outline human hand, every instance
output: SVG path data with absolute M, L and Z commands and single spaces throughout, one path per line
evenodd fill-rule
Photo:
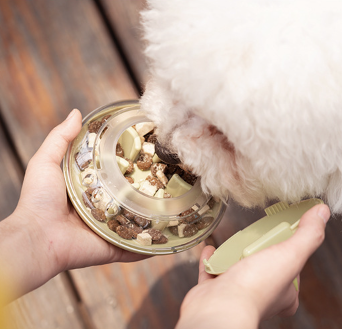
M 206 274 L 202 259 L 209 259 L 216 248 L 208 245 L 202 252 L 199 270 L 199 282 L 186 296 L 181 308 L 181 317 L 176 329 L 195 327 L 200 328 L 241 328 L 245 329 L 257 328 L 260 321 L 273 317 L 274 315 L 289 316 L 294 314 L 298 307 L 298 292 L 295 288 L 293 281 L 297 276 L 299 284 L 299 274 L 309 257 L 323 243 L 325 226 L 330 216 L 329 208 L 325 205 L 317 205 L 305 213 L 301 218 L 298 230 L 290 239 L 261 251 L 242 260 L 218 277 Z
M 0 240 L 0 259 L 9 269 L 8 276 L 17 276 L 18 284 L 23 285 L 20 294 L 31 290 L 39 286 L 60 272 L 64 270 L 119 261 L 134 261 L 147 257 L 126 251 L 112 245 L 101 238 L 89 229 L 80 218 L 68 200 L 63 174 L 60 165 L 69 143 L 76 137 L 81 128 L 81 113 L 77 110 L 73 110 L 65 121 L 52 130 L 36 153 L 29 162 L 25 176 L 20 198 L 17 208 L 12 215 L 1 223 L 0 231 L 4 237 L 8 231 L 9 240 Z M 19 277 L 25 268 L 25 279 Z M 26 233 L 22 236 L 17 236 L 22 232 Z

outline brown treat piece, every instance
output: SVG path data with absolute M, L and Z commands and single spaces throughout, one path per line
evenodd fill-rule
M 82 195 L 83 202 L 85 205 L 87 207 L 91 209 L 94 208 L 94 205 L 91 200 L 91 194 L 90 196 L 85 192 L 83 192 Z
M 124 157 L 124 151 L 120 143 L 117 143 L 116 148 L 116 156 L 123 157 Z
M 88 127 L 88 131 L 91 133 L 96 133 L 96 135 L 99 131 L 102 125 L 103 124 L 99 121 L 94 121 L 90 123 L 89 123 Z
M 152 239 L 152 241 L 157 240 L 159 240 L 162 236 L 163 235 L 161 231 L 153 228 L 146 230 L 147 233 L 151 235 Z
M 153 133 L 154 134 L 150 134 L 147 138 L 146 141 L 154 144 L 157 142 L 157 135 Z
M 96 208 L 92 208 L 94 209 L 91 209 L 91 213 L 93 217 L 97 220 L 102 222 L 106 221 L 106 217 L 104 211 L 100 209 Z
M 195 183 L 197 179 L 197 176 L 189 172 L 184 171 L 184 172 L 181 177 L 184 181 L 193 186 Z
M 86 151 L 88 152 L 77 152 L 75 155 L 75 161 L 79 169 L 82 171 L 86 169 L 92 161 L 92 155 L 91 151 Z
M 198 216 L 192 208 L 189 209 L 179 214 L 180 217 L 185 217 L 180 220 L 180 223 L 189 224 L 195 222 L 198 217 Z
M 137 235 L 132 228 L 129 227 L 125 225 L 121 225 L 116 228 L 116 233 L 121 237 L 125 239 L 129 240 L 133 239 Z
M 172 195 L 166 192 L 164 192 L 164 196 L 162 197 L 167 198 L 172 198 Z
M 142 233 L 143 231 L 143 229 L 139 226 L 135 225 L 137 224 L 129 223 L 131 224 L 127 224 L 128 227 L 134 231 L 134 235 L 133 238 L 136 239 L 138 234 Z
M 112 116 L 108 114 L 109 115 L 104 116 L 101 120 L 101 124 L 103 124 Z
M 137 165 L 139 169 L 144 170 L 149 170 L 153 162 L 151 156 L 147 154 L 141 154 L 138 159 L 137 161 Z
M 122 215 L 128 219 L 128 220 L 133 221 L 135 216 L 133 213 L 125 209 L 122 209 L 121 214 Z
M 212 209 L 214 206 L 216 202 L 214 198 L 212 196 L 211 199 L 207 202 L 209 203 L 207 203 L 210 209 Z
M 164 173 L 167 167 L 167 165 L 162 163 L 153 163 L 151 166 L 151 171 L 152 175 L 156 177 L 157 172 L 160 171 Z
M 160 239 L 156 240 L 153 240 L 152 238 L 152 244 L 164 244 L 168 242 L 168 238 L 164 235 L 162 235 Z
M 164 188 L 164 187 L 163 183 L 158 179 L 159 178 L 153 177 L 149 175 L 149 176 L 146 177 L 146 180 L 149 181 L 152 186 L 156 186 L 158 188 L 156 189 L 160 189 Z
M 134 170 L 134 165 L 133 161 L 127 158 L 124 159 L 129 163 L 129 165 L 125 173 L 126 174 L 131 174 Z
M 135 183 L 134 182 L 134 179 L 132 177 L 126 176 L 125 175 L 126 180 L 131 184 Z
M 170 226 L 172 227 L 168 227 L 169 231 L 174 235 L 176 236 L 180 235 L 178 233 L 178 226 Z
M 128 224 L 130 222 L 125 216 L 121 215 L 118 215 L 114 218 L 122 225 Z
M 113 231 L 116 232 L 117 227 L 121 225 L 120 224 L 116 219 L 111 219 L 113 220 L 109 220 L 107 223 L 108 228 Z
M 137 216 L 136 217 L 135 215 L 134 220 L 135 223 L 143 228 L 146 228 L 150 223 L 151 222 L 147 219 L 143 217 Z
M 199 231 L 200 230 L 201 230 L 207 227 L 213 222 L 214 218 L 210 216 L 205 216 L 207 217 L 204 217 L 197 221 L 195 224 Z
M 194 224 L 189 224 L 184 228 L 183 233 L 184 237 L 189 237 L 195 235 L 198 231 L 198 227 Z

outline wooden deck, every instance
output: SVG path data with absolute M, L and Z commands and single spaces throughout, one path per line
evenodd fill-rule
M 0 183 L 0 199 L 1 219 L 10 214 L 16 206 L 26 165 L 49 131 L 64 119 L 70 110 L 76 107 L 85 115 L 100 106 L 110 102 L 137 98 L 147 78 L 146 65 L 141 51 L 142 45 L 138 21 L 139 13 L 145 2 L 140 0 L 1 0 L 0 5 Z M 7 310 L 14 315 L 14 328 L 27 329 L 53 328 L 73 329 L 174 328 L 182 300 L 189 289 L 196 284 L 198 260 L 203 244 L 178 255 L 156 257 L 133 264 L 113 264 L 70 271 L 59 275 L 37 290 L 26 295 L 10 305 Z M 310 260 L 302 273 L 301 286 L 301 305 L 296 315 L 289 319 L 275 318 L 261 325 L 261 329 L 280 328 L 295 329 L 342 328 L 342 225 L 340 219 L 334 219 L 328 224 L 326 241 Z M 219 229 L 214 234 L 211 241 L 217 245 L 255 219 L 260 217 L 261 213 L 243 210 L 231 203 Z

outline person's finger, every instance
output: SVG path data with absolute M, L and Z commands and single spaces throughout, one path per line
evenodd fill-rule
M 304 265 L 307 260 L 312 254 L 322 243 L 324 241 L 326 224 L 330 217 L 330 211 L 327 205 L 321 204 L 323 205 L 317 205 L 305 213 L 301 218 L 297 231 L 287 242 L 287 246 L 288 253 L 295 256 L 292 261 L 296 264 L 296 267 L 294 275 L 300 273 Z
M 205 267 L 203 261 L 205 259 L 209 259 L 213 253 L 214 253 L 215 249 L 213 246 L 207 245 L 202 251 L 199 264 L 199 272 L 198 283 L 200 283 L 208 279 L 216 277 L 210 274 L 209 274 L 205 271 Z
M 272 264 L 267 266 L 269 275 L 272 276 L 282 273 L 282 277 L 294 278 L 300 273 L 305 263 L 315 250 L 320 246 L 324 239 L 326 224 L 330 216 L 330 209 L 325 205 L 316 205 L 304 214 L 301 219 L 296 233 L 289 239 L 265 250 L 263 257 L 268 257 L 272 256 Z
M 63 158 L 69 144 L 77 135 L 81 129 L 82 123 L 82 116 L 78 109 L 74 109 L 64 121 L 53 129 L 46 138 L 34 157 L 36 161 L 51 162 L 59 165 Z

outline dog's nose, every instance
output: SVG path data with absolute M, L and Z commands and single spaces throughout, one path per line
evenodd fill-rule
M 164 162 L 168 164 L 180 164 L 181 162 L 176 153 L 173 153 L 165 147 L 161 145 L 157 140 L 155 146 L 155 151 L 159 158 Z

